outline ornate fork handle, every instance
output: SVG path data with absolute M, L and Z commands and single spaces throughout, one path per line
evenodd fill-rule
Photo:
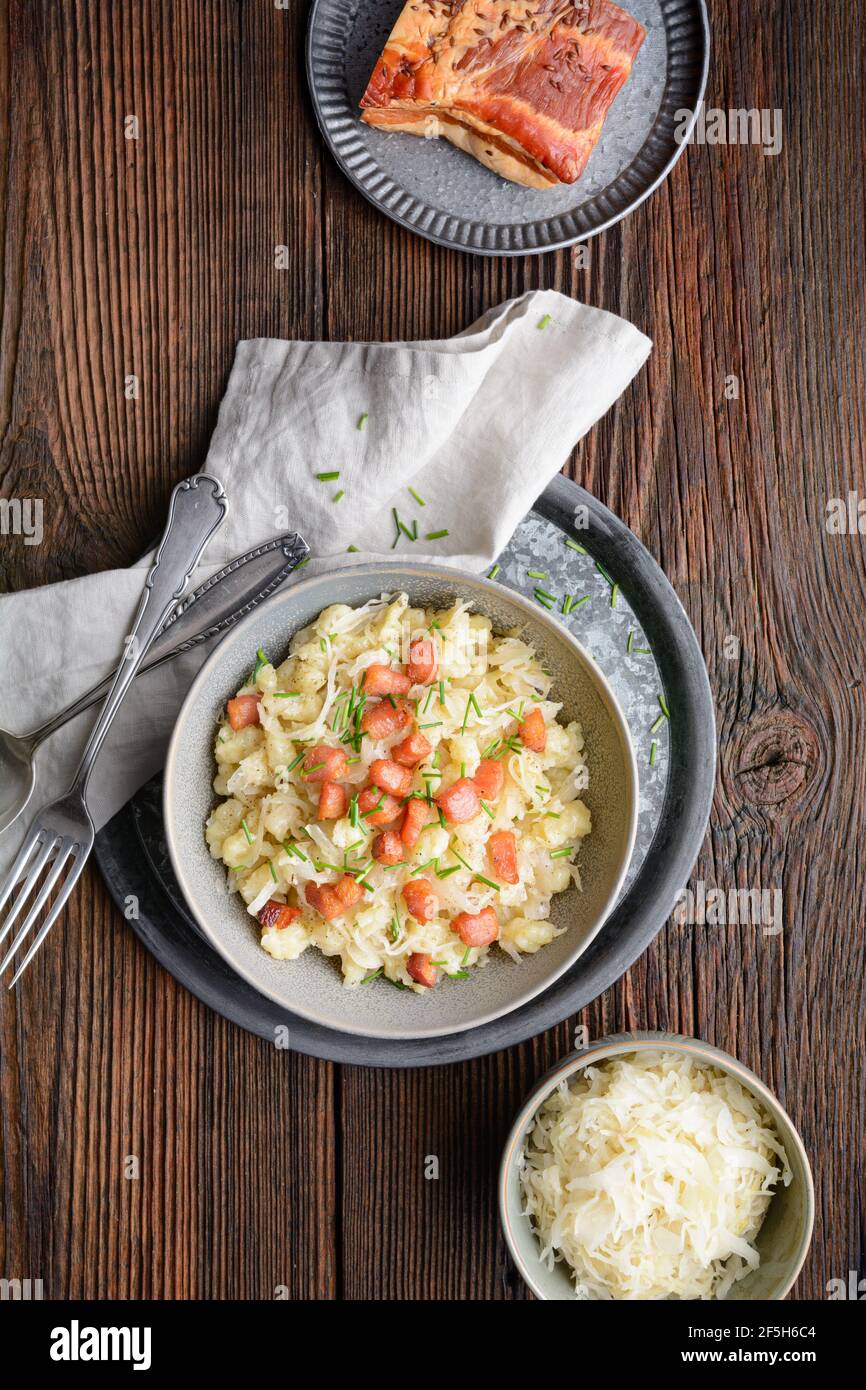
M 172 493 L 167 524 L 145 584 L 132 632 L 127 639 L 126 652 L 112 683 L 101 712 L 84 750 L 74 783 L 84 795 L 96 759 L 119 706 L 163 623 L 180 598 L 208 542 L 225 517 L 229 505 L 219 481 L 205 474 L 198 474 L 180 483 Z

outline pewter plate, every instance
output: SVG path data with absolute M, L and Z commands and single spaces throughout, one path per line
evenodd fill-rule
M 177 980 L 221 1015 L 282 1047 L 329 1060 L 373 1066 L 405 1067 L 439 1065 L 483 1055 L 522 1041 L 576 1013 L 616 981 L 657 935 L 688 878 L 706 830 L 715 778 L 715 732 L 713 702 L 697 638 L 669 582 L 634 534 L 592 495 L 560 475 L 545 489 L 501 556 L 498 580 L 531 596 L 534 584 L 526 568 L 546 571 L 549 592 L 589 598 L 565 618 L 571 632 L 592 654 L 613 688 L 628 723 L 639 767 L 640 797 L 637 838 L 630 868 L 620 899 L 599 934 L 570 969 L 530 1002 L 480 1027 L 446 1036 L 394 1041 L 342 1033 L 286 1011 L 242 980 L 200 934 L 173 875 L 162 825 L 160 779 L 153 779 L 96 837 L 95 856 L 113 898 L 142 942 Z M 658 696 L 663 693 L 671 716 L 652 731 L 660 713 Z M 586 555 L 565 545 L 566 538 L 583 546 Z M 614 605 L 608 576 L 618 587 Z M 657 748 L 650 767 L 653 739 Z
M 687 142 L 706 83 L 709 55 L 709 26 L 704 0 L 625 0 L 624 7 L 646 27 L 647 34 L 628 81 L 608 113 L 601 137 L 578 183 L 547 190 L 527 189 L 503 179 L 445 141 L 374 130 L 360 121 L 359 100 L 402 5 L 402 0 L 313 0 L 307 38 L 307 74 L 316 116 L 325 141 L 345 174 L 366 198 L 395 221 L 441 245 L 488 255 L 526 255 L 556 249 L 587 238 L 616 223 L 640 204 L 667 176 Z

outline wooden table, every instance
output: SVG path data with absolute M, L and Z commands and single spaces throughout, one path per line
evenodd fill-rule
M 666 1028 L 710 1039 L 757 1069 L 793 1113 L 813 1160 L 818 1196 L 816 1238 L 795 1294 L 823 1298 L 827 1280 L 862 1268 L 864 961 L 864 537 L 825 529 L 828 499 L 866 492 L 862 23 L 853 7 L 766 6 L 759 0 L 714 0 L 710 106 L 781 108 L 783 151 L 775 158 L 752 146 L 692 146 L 665 185 L 624 223 L 589 243 L 585 269 L 571 253 L 493 261 L 440 250 L 387 222 L 351 190 L 324 150 L 312 120 L 302 67 L 305 3 L 237 0 L 2 0 L 0 136 L 4 251 L 0 395 L 2 495 L 45 498 L 45 543 L 3 538 L 0 563 L 6 588 L 42 584 L 129 562 L 161 528 L 170 487 L 203 462 L 237 339 L 260 335 L 322 339 L 387 339 L 453 334 L 494 303 L 535 286 L 552 287 L 633 319 L 657 344 L 647 368 L 576 452 L 568 470 L 629 522 L 668 573 L 697 630 L 716 694 L 721 755 L 714 817 L 693 878 L 714 886 L 782 889 L 784 933 L 771 939 L 752 927 L 667 927 L 635 967 L 583 1015 L 522 1046 L 460 1067 L 404 1073 L 336 1066 L 282 1053 L 211 1014 L 158 967 L 127 929 L 93 870 L 17 995 L 2 994 L 2 1276 L 43 1278 L 46 1296 L 270 1299 L 281 1286 L 292 1298 L 524 1298 L 498 1232 L 493 1181 L 503 1135 L 519 1100 L 585 1021 L 594 1037 L 621 1028 Z M 425 1180 L 425 1156 L 439 1157 L 439 1180 Z M 275 269 L 275 246 L 289 247 L 289 270 Z

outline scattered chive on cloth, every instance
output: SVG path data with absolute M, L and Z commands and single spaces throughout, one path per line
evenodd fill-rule
M 488 570 L 539 493 L 560 469 L 574 446 L 619 397 L 650 354 L 652 342 L 629 322 L 551 291 L 534 291 L 491 310 L 461 334 L 442 341 L 387 344 L 302 342 L 256 339 L 239 343 L 204 469 L 221 480 L 229 500 L 229 514 L 190 581 L 194 588 L 235 556 L 282 532 L 299 530 L 312 548 L 303 576 L 372 558 L 427 558 L 476 572 Z M 7 657 L 0 670 L 0 725 L 21 734 L 39 725 L 117 665 L 137 607 L 147 561 L 138 565 L 0 597 L 0 645 Z M 159 769 L 182 697 L 214 644 L 206 645 L 136 680 L 108 737 L 91 780 L 89 802 L 98 829 Z M 99 708 L 94 706 L 51 737 L 38 751 L 38 785 L 20 821 L 0 836 L 0 872 L 9 867 L 33 813 L 66 789 Z

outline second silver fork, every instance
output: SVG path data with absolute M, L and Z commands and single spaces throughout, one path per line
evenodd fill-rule
M 20 950 L 64 873 L 63 881 L 47 915 L 12 978 L 10 988 L 17 982 L 55 923 L 79 877 L 93 845 L 95 832 L 86 801 L 87 786 L 98 754 L 125 695 L 158 631 L 178 602 L 209 540 L 225 518 L 228 504 L 220 482 L 204 473 L 185 480 L 172 492 L 167 526 L 147 578 L 133 631 L 99 717 L 88 740 L 72 786 L 64 796 L 44 807 L 34 818 L 11 871 L 0 891 L 0 947 L 20 919 L 20 926 L 0 966 L 1 976 Z M 19 883 L 19 890 L 4 917 L 4 911 Z

